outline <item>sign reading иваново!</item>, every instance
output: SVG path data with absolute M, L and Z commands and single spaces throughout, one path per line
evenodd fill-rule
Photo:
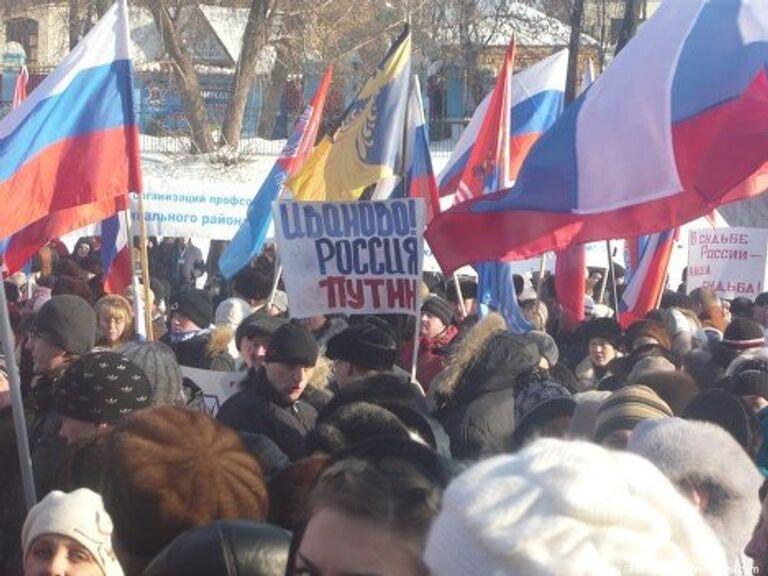
M 300 318 L 309 316 L 340 313 L 349 314 L 405 313 L 416 314 L 417 293 L 420 288 L 423 260 L 423 233 L 425 221 L 425 206 L 422 198 L 405 198 L 382 201 L 336 202 L 306 202 L 284 201 L 273 203 L 276 240 L 292 317 Z

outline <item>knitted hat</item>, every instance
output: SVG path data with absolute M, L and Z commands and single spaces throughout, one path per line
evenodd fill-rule
M 719 576 L 728 572 L 725 555 L 716 537 L 697 511 L 651 463 L 640 457 L 620 451 L 611 451 L 587 442 L 540 439 L 513 456 L 500 456 L 482 461 L 453 480 L 444 494 L 441 511 L 431 527 L 423 556 L 432 576 L 500 575 L 559 576 L 622 574 L 637 576 L 692 574 L 700 576 Z
M 51 344 L 67 352 L 74 354 L 86 354 L 95 344 L 97 317 L 90 304 L 80 297 L 72 295 L 60 295 L 53 297 L 42 306 L 33 321 L 30 332 L 34 334 Z
M 672 416 L 672 412 L 668 405 L 650 388 L 636 385 L 622 388 L 612 393 L 610 397 L 602 403 L 598 411 L 595 429 L 595 442 L 599 443 L 614 431 L 628 429 L 632 429 L 641 421 Z
M 208 293 L 203 290 L 195 289 L 187 289 L 173 295 L 170 300 L 168 309 L 170 317 L 174 313 L 179 313 L 186 317 L 200 328 L 204 329 L 209 327 L 214 321 L 214 313 L 211 299 Z
M 700 393 L 691 400 L 682 414 L 684 419 L 710 422 L 718 425 L 728 431 L 747 452 L 751 450 L 752 438 L 747 410 L 739 399 L 725 391 L 720 389 L 709 389 Z
M 24 523 L 22 531 L 22 544 L 23 556 L 25 560 L 36 538 L 45 534 L 55 534 L 71 538 L 87 549 L 106 576 L 123 576 L 123 571 L 114 553 L 111 540 L 113 525 L 109 515 L 104 508 L 101 496 L 87 488 L 82 488 L 69 493 L 58 491 L 51 492 L 30 510 Z
M 175 355 L 169 347 L 161 342 L 154 341 L 150 342 L 129 342 L 117 350 L 143 371 L 149 382 L 151 388 L 150 405 L 161 405 L 184 406 L 186 402 L 182 390 L 182 384 L 183 376 Z
M 150 405 L 151 388 L 148 379 L 139 367 L 123 355 L 108 351 L 90 352 L 78 358 L 66 369 L 57 383 L 55 391 L 55 408 L 58 413 L 81 421 L 112 424 L 127 414 Z
M 268 298 L 272 289 L 273 277 L 253 268 L 247 267 L 242 270 L 235 276 L 233 286 L 235 291 L 245 298 L 255 300 L 264 300 Z
M 367 323 L 351 326 L 331 338 L 327 343 L 326 356 L 331 360 L 343 360 L 365 369 L 378 370 L 389 370 L 393 367 L 397 353 L 397 346 L 391 335 L 383 329 Z
M 245 520 L 219 520 L 210 525 L 194 528 L 183 533 L 166 546 L 144 571 L 144 576 L 175 576 L 181 574 L 188 576 L 263 576 L 284 575 L 287 566 L 292 537 L 290 532 L 273 525 Z
M 722 345 L 733 350 L 745 350 L 753 348 L 757 348 L 765 346 L 765 335 L 762 326 L 757 322 L 748 318 L 737 317 L 732 320 L 723 333 Z
M 288 364 L 299 364 L 307 366 L 315 366 L 319 355 L 319 347 L 316 340 L 307 329 L 297 324 L 285 324 L 272 335 L 265 354 L 265 363 L 280 362 Z
M 615 320 L 608 318 L 597 318 L 588 322 L 584 325 L 583 332 L 585 338 L 587 342 L 595 338 L 603 339 L 609 342 L 615 347 L 621 343 L 622 335 L 622 331 L 620 326 Z
M 422 313 L 428 313 L 436 317 L 442 321 L 445 326 L 451 325 L 453 318 L 453 308 L 447 301 L 437 296 L 432 295 L 425 299 L 421 308 Z
M 525 338 L 529 339 L 536 345 L 541 356 L 546 359 L 551 367 L 558 363 L 559 355 L 559 351 L 556 342 L 548 333 L 537 330 L 531 330 L 525 334 Z
M 532 426 L 543 424 L 556 417 L 572 415 L 576 404 L 570 392 L 560 384 L 550 381 L 532 381 L 515 388 L 515 429 L 514 433 L 515 439 L 518 444 L 528 435 Z
M 120 421 L 110 436 L 105 460 L 103 493 L 105 506 L 114 521 L 115 539 L 127 553 L 147 562 L 179 534 L 192 527 L 206 525 L 218 519 L 239 518 L 261 521 L 266 517 L 268 505 L 266 485 L 258 462 L 248 453 L 236 432 L 201 412 L 166 406 L 160 406 L 135 413 Z
M 252 338 L 256 336 L 271 337 L 279 328 L 288 323 L 288 320 L 275 316 L 271 316 L 262 311 L 257 311 L 244 318 L 237 328 L 235 334 L 235 339 L 238 350 L 244 337 Z

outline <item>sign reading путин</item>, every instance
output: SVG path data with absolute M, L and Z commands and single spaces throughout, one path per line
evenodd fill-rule
M 766 258 L 768 254 L 768 230 L 747 228 L 725 228 L 723 229 L 702 229 L 690 231 L 687 285 L 689 291 L 702 286 L 712 288 L 720 297 L 731 299 L 742 296 L 752 299 L 765 290 L 766 274 Z
M 420 288 L 423 260 L 423 231 L 425 219 L 425 207 L 422 199 L 404 198 L 384 201 L 344 203 L 332 202 L 277 202 L 273 204 L 276 238 L 291 315 L 298 318 L 333 313 L 358 314 L 393 313 L 415 313 L 417 292 Z

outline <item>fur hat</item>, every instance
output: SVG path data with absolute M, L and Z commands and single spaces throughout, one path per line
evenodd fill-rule
M 559 351 L 555 340 L 547 333 L 543 331 L 531 330 L 525 334 L 525 337 L 530 340 L 536 345 L 541 356 L 546 359 L 551 367 L 557 364 L 559 357 Z
M 438 296 L 431 295 L 423 301 L 421 308 L 422 313 L 428 313 L 440 319 L 445 326 L 452 324 L 453 320 L 453 309 L 450 303 Z
M 151 389 L 147 377 L 139 367 L 124 356 L 110 351 L 97 351 L 83 355 L 68 366 L 59 379 L 54 392 L 56 412 L 62 415 L 86 422 L 113 424 L 125 415 L 150 405 Z
M 291 533 L 273 525 L 245 520 L 220 520 L 208 525 L 191 529 L 180 535 L 161 551 L 144 571 L 143 576 L 174 576 L 181 574 L 189 576 L 282 576 L 286 570 L 292 538 Z
M 313 335 L 305 328 L 297 324 L 290 324 L 282 325 L 271 337 L 265 354 L 265 363 L 280 362 L 290 364 L 300 364 L 306 366 L 316 366 L 319 354 L 319 347 Z
M 597 318 L 588 322 L 583 325 L 583 335 L 587 343 L 594 338 L 598 338 L 603 339 L 609 342 L 615 347 L 620 346 L 622 339 L 622 331 L 620 326 L 615 320 L 608 318 Z
M 720 389 L 710 389 L 701 392 L 690 401 L 682 414 L 684 419 L 710 422 L 716 424 L 727 430 L 746 451 L 750 453 L 752 442 L 752 435 L 749 422 L 749 416 L 747 410 L 739 399 L 725 391 Z
M 111 540 L 113 525 L 109 515 L 106 511 L 100 495 L 86 488 L 82 488 L 69 493 L 53 491 L 31 508 L 24 523 L 21 536 L 23 556 L 25 560 L 35 539 L 45 534 L 56 534 L 71 538 L 87 549 L 106 576 L 123 576 L 123 571 L 114 553 Z
M 331 455 L 338 453 L 361 441 L 374 437 L 381 436 L 410 439 L 409 431 L 399 418 L 385 408 L 365 402 L 358 402 L 342 405 L 334 411 L 325 415 L 308 435 L 305 442 L 306 454 L 312 454 L 318 452 Z
M 632 324 L 628 329 L 625 336 L 628 351 L 640 346 L 649 345 L 658 345 L 668 351 L 671 350 L 671 339 L 663 324 L 650 320 L 641 320 Z
M 647 375 L 655 373 L 670 373 L 675 371 L 675 365 L 666 357 L 659 355 L 647 355 L 636 360 L 632 368 L 626 376 L 626 381 L 628 385 L 645 384 L 644 380 Z
M 573 414 L 576 404 L 570 392 L 562 385 L 549 381 L 533 381 L 519 386 L 515 390 L 515 425 L 514 438 L 515 444 L 519 446 L 529 434 L 533 426 L 545 423 L 554 418 L 562 416 L 569 416 Z
M 498 575 L 560 576 L 619 574 L 646 576 L 693 574 L 700 576 L 720 576 L 728 571 L 726 559 L 718 540 L 695 509 L 654 466 L 644 459 L 621 451 L 610 451 L 586 442 L 539 439 L 514 456 L 499 456 L 482 461 L 453 480 L 444 494 L 442 508 L 430 530 L 423 556 L 432 576 Z
M 476 278 L 466 277 L 459 277 L 459 285 L 463 299 L 473 299 L 477 297 L 478 284 Z M 456 289 L 455 282 L 451 279 L 447 282 L 446 295 L 446 300 L 451 303 L 458 303 L 458 295 Z
M 243 268 L 234 278 L 233 283 L 234 289 L 237 293 L 250 300 L 264 300 L 268 298 L 271 292 L 273 281 L 272 276 L 250 267 Z
M 271 337 L 279 328 L 288 323 L 288 320 L 277 316 L 271 316 L 260 310 L 245 317 L 237 327 L 235 334 L 235 339 L 236 345 L 239 350 L 243 338 L 251 338 L 255 336 Z
M 175 294 L 170 298 L 168 310 L 169 317 L 176 313 L 183 315 L 203 330 L 207 328 L 214 322 L 214 313 L 211 299 L 209 295 L 206 291 L 197 289 L 186 289 Z
M 80 297 L 91 305 L 93 305 L 96 299 L 89 283 L 84 280 L 68 277 L 59 277 L 51 291 L 52 296 L 61 295 L 74 295 Z
M 175 355 L 170 347 L 159 341 L 150 342 L 129 342 L 117 350 L 142 370 L 147 377 L 151 388 L 150 405 L 158 405 L 184 406 L 186 402 L 182 390 L 183 375 Z
M 269 482 L 270 500 L 269 522 L 295 532 L 299 531 L 306 520 L 310 493 L 318 478 L 331 463 L 330 455 L 318 453 L 298 460 L 281 469 Z
M 757 322 L 748 318 L 735 317 L 727 326 L 723 334 L 722 345 L 732 350 L 741 351 L 753 348 L 760 348 L 765 346 L 765 334 L 761 325 Z
M 139 561 L 147 562 L 182 532 L 190 528 L 208 524 L 218 519 L 240 518 L 261 521 L 265 519 L 268 511 L 268 495 L 260 465 L 247 451 L 236 432 L 202 413 L 168 406 L 160 406 L 135 413 L 121 420 L 109 438 L 105 469 L 103 496 L 106 508 L 114 521 L 116 540 L 125 551 Z
M 331 338 L 328 342 L 326 350 L 326 355 L 329 359 L 346 361 L 365 369 L 374 370 L 391 370 L 395 362 L 397 354 L 397 346 L 392 336 L 386 331 L 372 324 L 365 323 L 351 326 Z
M 86 354 L 95 344 L 97 318 L 95 312 L 89 303 L 78 296 L 72 295 L 59 295 L 53 297 L 42 306 L 33 321 L 30 331 L 50 344 L 72 354 Z
M 599 443 L 615 430 L 632 429 L 641 421 L 673 416 L 672 409 L 651 389 L 646 386 L 635 385 L 622 388 L 613 393 L 603 402 L 598 410 L 595 428 L 595 442 Z
M 738 558 L 749 540 L 760 513 L 760 503 L 756 497 L 762 482 L 762 477 L 749 457 L 728 432 L 720 427 L 706 422 L 686 421 L 677 417 L 640 423 L 632 433 L 626 449 L 650 460 L 680 489 L 707 488 L 709 500 L 702 512 L 704 518 L 713 529 L 724 546 L 732 563 Z

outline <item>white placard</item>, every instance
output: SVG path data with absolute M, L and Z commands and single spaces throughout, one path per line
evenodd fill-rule
M 768 230 L 760 229 L 731 227 L 723 229 L 698 229 L 689 231 L 687 287 L 689 291 L 702 286 L 712 288 L 722 298 L 746 297 L 752 299 L 765 290 L 766 274 L 766 257 L 768 253 Z
M 225 372 L 199 369 L 185 366 L 181 366 L 183 376 L 188 378 L 201 388 L 203 393 L 203 402 L 202 407 L 203 411 L 211 416 L 215 417 L 221 407 L 227 399 L 239 390 L 239 384 L 246 375 L 242 372 Z
M 416 314 L 417 292 L 420 288 L 423 260 L 423 233 L 425 217 L 424 201 L 418 197 L 382 201 L 345 203 L 325 202 L 277 202 L 273 204 L 276 240 L 283 271 L 291 316 L 299 318 L 317 315 L 340 313 L 352 314 L 399 313 Z

